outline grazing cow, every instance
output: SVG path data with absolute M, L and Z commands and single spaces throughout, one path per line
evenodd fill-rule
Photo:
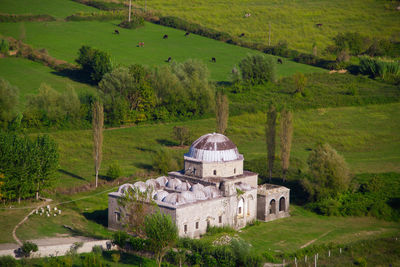
M 169 63 L 172 59 L 170 56 L 169 58 L 165 61 Z
M 186 32 L 184 36 L 186 37 L 189 36 L 190 32 Z
M 245 33 L 242 33 L 238 36 L 240 37 L 244 37 L 245 35 Z
M 216 63 L 216 58 L 214 57 L 212 57 L 211 61 L 214 63 Z
M 163 37 L 163 39 L 168 39 L 168 35 L 165 34 Z
M 317 25 L 316 23 L 316 27 L 319 28 L 323 26 L 323 24 L 322 23 L 318 23 Z
M 251 13 L 246 13 L 245 16 L 247 18 L 251 16 Z
M 116 28 L 114 32 L 115 34 L 119 34 L 119 32 Z
M 277 61 L 279 64 L 283 64 L 283 62 L 281 58 L 278 58 Z

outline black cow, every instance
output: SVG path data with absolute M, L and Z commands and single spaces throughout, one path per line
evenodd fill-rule
M 211 61 L 214 63 L 216 63 L 216 58 L 214 57 L 212 57 Z
M 323 26 L 323 24 L 322 23 L 318 23 L 317 25 L 316 23 L 316 27 L 319 28 Z
M 165 61 L 169 63 L 172 59 L 170 56 L 169 58 Z
M 119 32 L 116 28 L 114 32 L 115 34 L 119 34 Z
M 190 33 L 188 32 L 186 32 L 184 36 L 186 37 L 189 36 Z
M 238 36 L 240 37 L 244 37 L 245 35 L 245 33 L 242 33 Z
M 163 37 L 163 39 L 168 39 L 168 35 L 165 34 Z
M 279 64 L 283 64 L 283 62 L 281 58 L 278 58 L 277 61 Z

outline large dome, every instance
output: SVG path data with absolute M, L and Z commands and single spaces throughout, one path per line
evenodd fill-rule
M 230 139 L 225 136 L 221 134 L 215 133 L 211 133 L 202 136 L 193 142 L 188 153 L 184 155 L 201 161 L 212 162 L 239 160 L 241 157 L 236 146 Z

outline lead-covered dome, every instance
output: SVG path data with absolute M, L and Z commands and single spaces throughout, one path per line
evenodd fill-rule
M 211 133 L 202 136 L 192 143 L 189 152 L 185 156 L 193 158 L 197 160 L 209 162 L 228 161 L 237 160 L 241 158 L 237 148 L 235 144 L 231 140 L 225 136 L 221 134 L 215 133 Z

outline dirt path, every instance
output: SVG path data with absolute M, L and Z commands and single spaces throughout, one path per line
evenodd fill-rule
M 317 238 L 310 241 L 300 247 L 301 249 L 306 247 L 310 245 L 319 239 L 325 236 L 331 232 L 333 231 L 333 229 L 331 230 L 326 232 Z
M 34 209 L 18 223 L 14 228 L 12 232 L 13 237 L 15 241 L 16 241 L 19 246 L 22 246 L 22 242 L 20 240 L 17 236 L 16 234 L 16 230 L 28 219 L 30 215 L 32 215 L 35 211 L 36 210 L 46 205 L 53 200 L 51 199 L 45 199 L 45 201 Z

